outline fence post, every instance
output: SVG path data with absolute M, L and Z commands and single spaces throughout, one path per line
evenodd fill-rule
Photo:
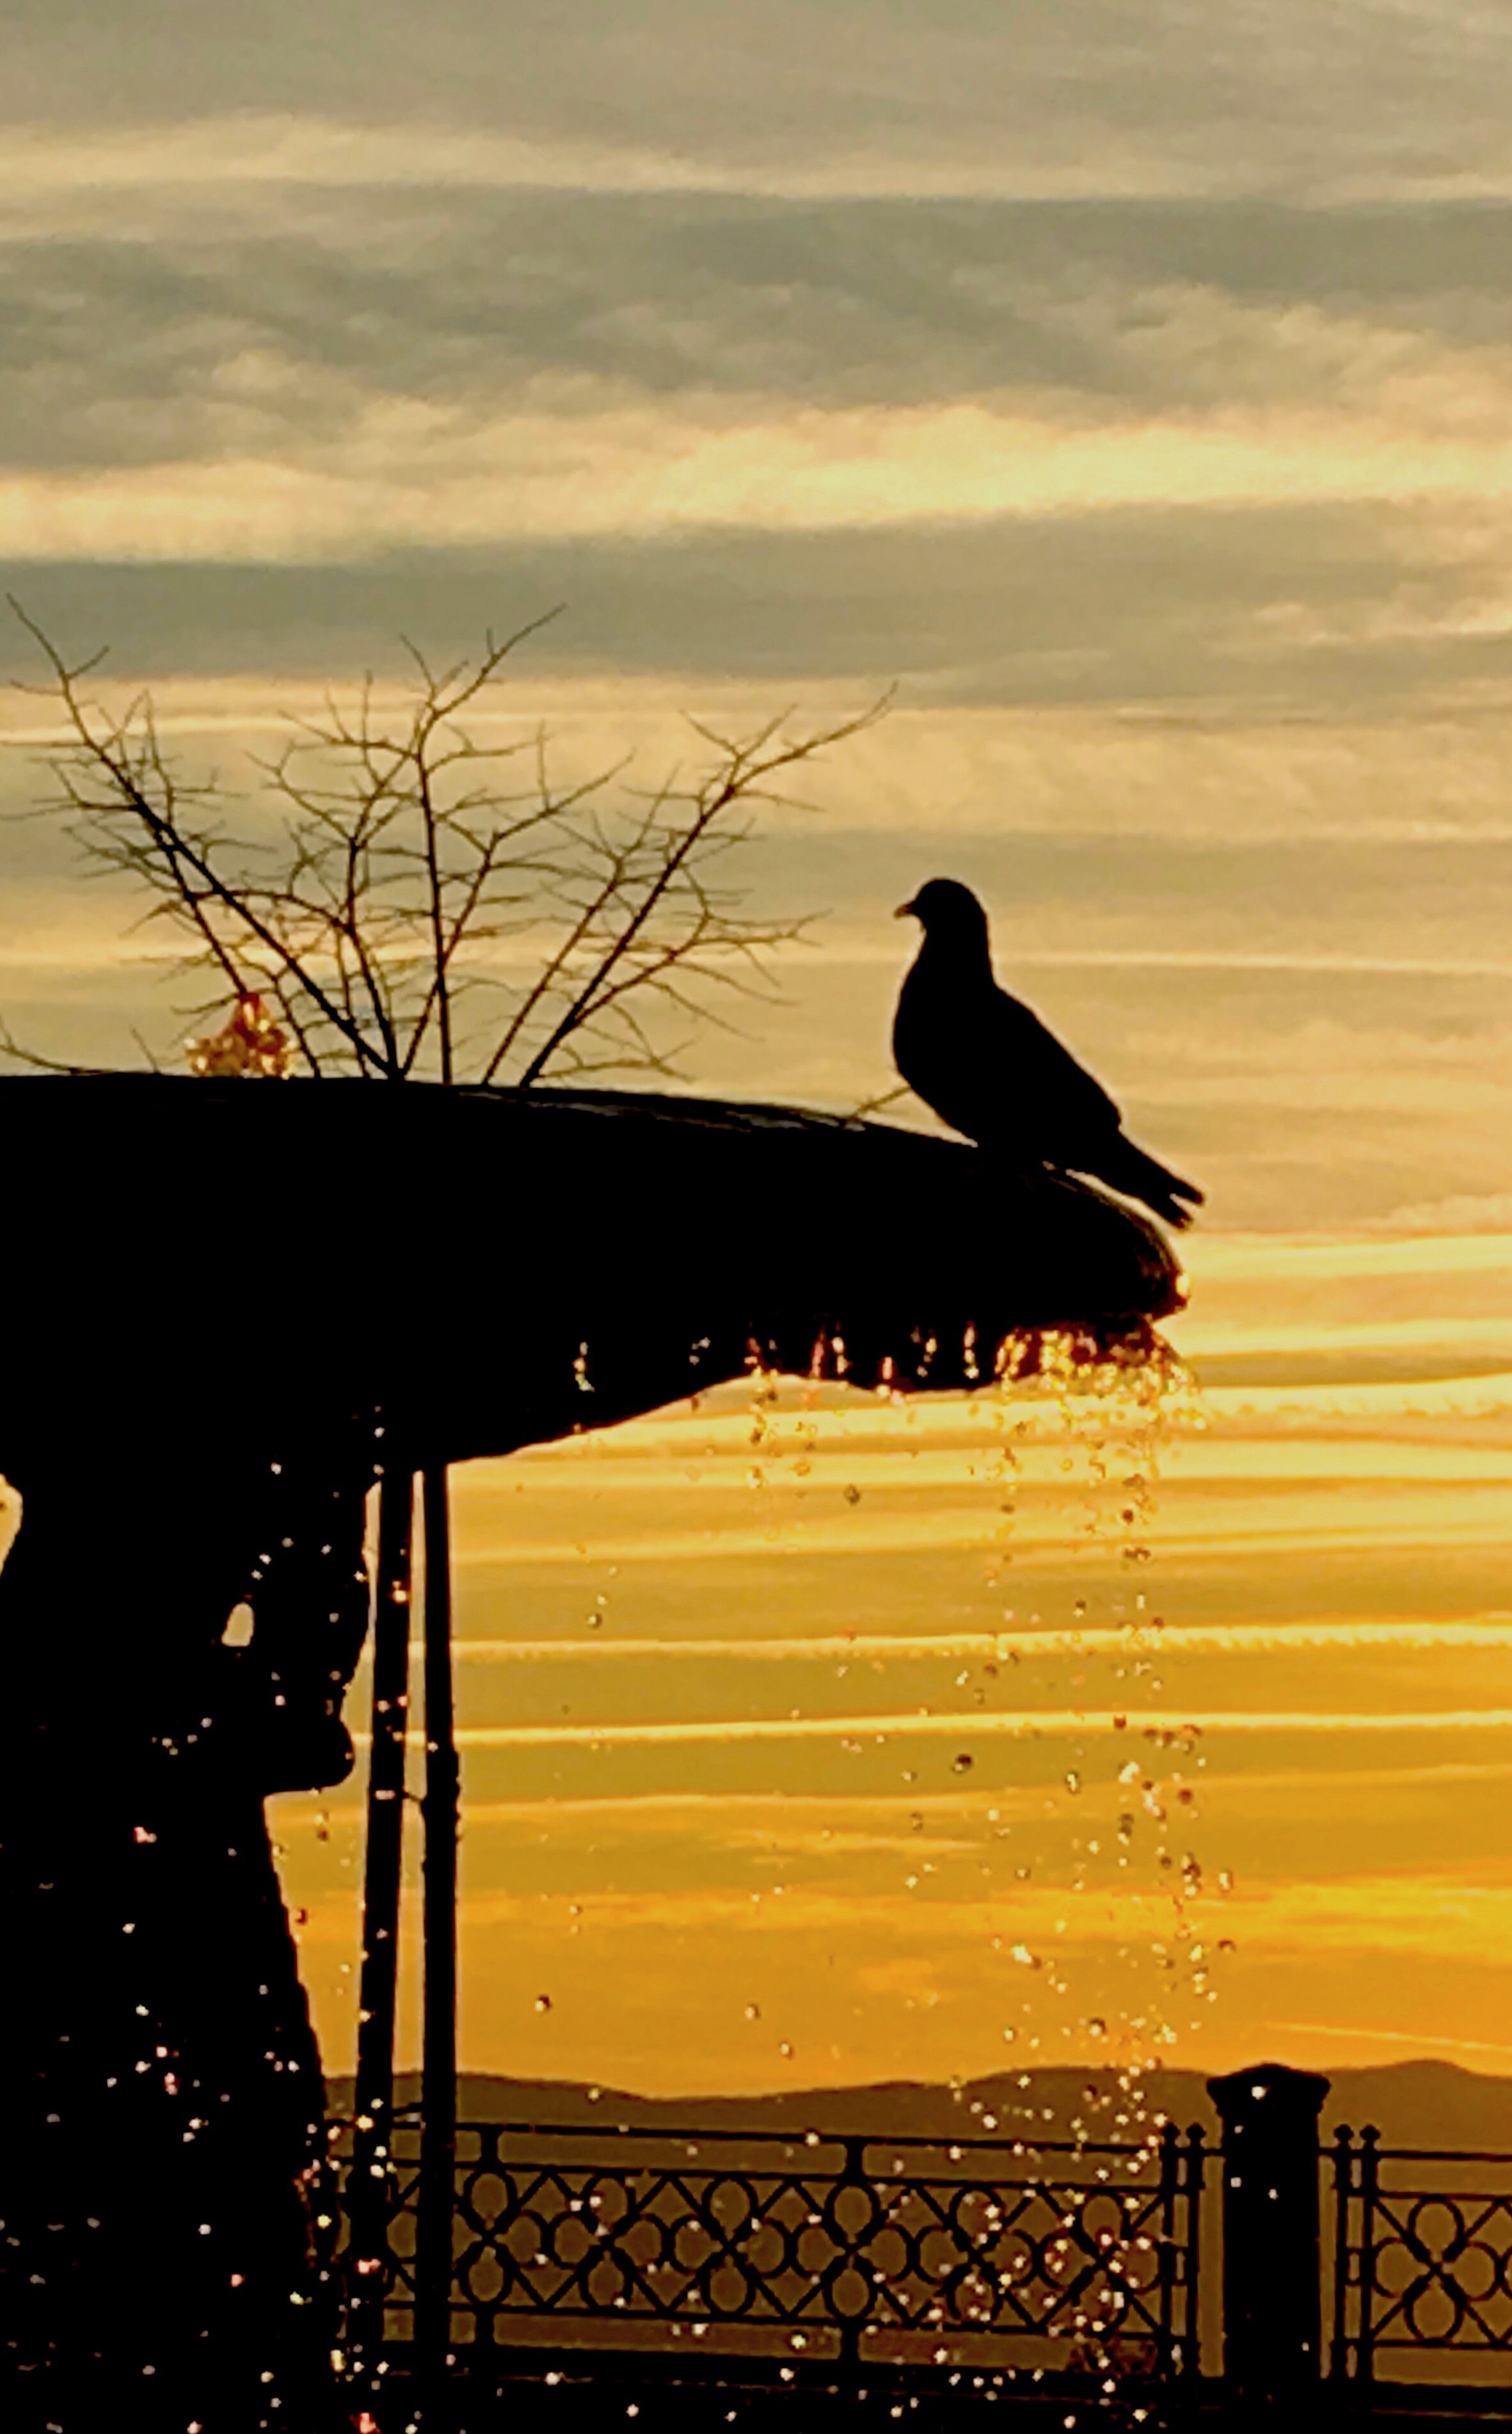
M 1355 2187 L 1356 2167 L 1352 2131 L 1342 2124 L 1335 2129 L 1333 2152 L 1334 2221 L 1333 2257 L 1333 2284 L 1334 2308 L 1329 2370 L 1330 2381 L 1344 2385 L 1350 2378 L 1351 2371 L 1351 2204 Z M 1368 2317 L 1368 2299 L 1364 2304 Z M 1358 2369 L 1358 2348 L 1354 2364 Z
M 1181 2271 L 1182 2293 L 1181 2337 L 1173 2359 L 1176 2371 L 1193 2382 L 1201 2375 L 1200 2277 L 1202 2203 L 1207 2157 L 1201 2125 L 1188 2127 L 1183 2161 L 1186 2205 L 1184 2223 L 1184 2251 Z
M 1265 2408 L 1301 2401 L 1317 2391 L 1321 2370 L 1320 2244 L 1317 2124 L 1328 2079 L 1270 2063 L 1210 2080 L 1207 2086 L 1222 2120 L 1223 2351 L 1225 2384 L 1239 2403 Z
M 1370 2383 L 1374 2377 L 1374 2311 L 1376 2252 L 1376 2206 L 1379 2194 L 1379 2130 L 1368 2124 L 1360 2133 L 1359 2180 L 1361 2205 L 1358 2265 L 1358 2339 L 1355 2356 L 1355 2374 L 1360 2383 Z

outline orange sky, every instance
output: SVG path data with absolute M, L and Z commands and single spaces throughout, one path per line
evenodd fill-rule
M 770 1405 L 741 1388 L 601 1436 L 456 1473 L 460 1712 L 466 1771 L 462 2056 L 467 2066 L 690 2093 L 960 2073 L 1121 2050 L 1211 2068 L 1269 2054 L 1320 2065 L 1436 2052 L 1489 2070 L 1512 2067 L 1512 1839 L 1504 1816 L 1512 1766 L 1512 1236 L 1294 1242 L 1227 1236 L 1191 1243 L 1194 1309 L 1170 1333 L 1199 1372 L 1238 1380 L 1139 1401 L 1041 1394 L 892 1406 L 785 1386 Z M 303 1956 L 332 2071 L 350 2055 L 360 1814 L 350 1791 L 276 1804 Z
M 785 1002 L 703 1041 L 685 1071 L 706 1092 L 846 1109 L 882 1095 L 904 941 L 891 909 L 933 871 L 966 879 L 991 906 L 999 969 L 1119 1098 L 1133 1136 L 1207 1189 L 1180 1343 L 1203 1381 L 1198 1409 L 1109 1433 L 1106 1411 L 824 1408 L 753 1446 L 747 1397 L 457 1478 L 466 1780 L 463 2056 L 470 2065 L 689 2090 L 957 2071 L 1119 2044 L 1194 2063 L 1445 2055 L 1504 2067 L 1512 1504 L 1512 1177 L 1506 1130 L 1512 591 L 1512 53 L 1486 7 L 1283 0 L 1225 11 L 1096 0 L 899 0 L 867 12 L 863 75 L 851 0 L 481 11 L 450 0 L 229 10 L 32 9 L 0 101 L 0 299 L 15 341 L 0 449 L 0 526 L 13 591 L 117 704 L 150 684 L 183 784 L 216 782 L 230 827 L 268 838 L 257 758 L 331 690 L 404 680 L 403 633 L 441 663 L 560 603 L 482 734 L 550 737 L 559 780 L 611 766 L 648 789 L 688 755 L 686 716 L 747 734 L 790 706 L 828 724 L 897 689 L 892 714 L 814 769 L 813 807 L 773 812 L 751 868 L 755 914 L 831 911 L 779 968 Z M 65 830 L 4 818 L 0 1018 L 28 1048 L 85 1064 L 180 1057 L 202 990 L 165 983 L 129 887 L 83 890 Z M 331 2067 L 350 2062 L 360 1810 L 356 1790 L 276 1806 Z M 47 713 L 22 693 L 6 713 L 0 815 L 36 804 Z M 38 677 L 18 626 L 1 674 Z

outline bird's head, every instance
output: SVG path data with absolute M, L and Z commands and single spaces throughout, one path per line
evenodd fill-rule
M 987 925 L 985 911 L 972 890 L 960 882 L 946 878 L 935 878 L 925 883 L 911 899 L 895 908 L 896 917 L 912 916 L 921 922 L 926 937 L 964 945 L 968 942 L 986 944 Z

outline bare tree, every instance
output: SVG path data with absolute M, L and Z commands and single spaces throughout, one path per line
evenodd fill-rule
M 442 668 L 411 646 L 412 684 L 398 708 L 381 707 L 369 678 L 348 706 L 328 697 L 324 718 L 296 723 L 284 750 L 260 764 L 275 817 L 271 837 L 233 827 L 212 784 L 185 782 L 165 752 L 148 694 L 111 712 L 91 697 L 87 683 L 104 654 L 74 663 L 14 600 L 10 604 L 47 663 L 47 681 L 26 688 L 56 706 L 61 737 L 45 756 L 54 789 L 40 810 L 63 820 L 90 872 L 130 881 L 152 900 L 142 918 L 173 934 L 169 964 L 213 986 L 190 1013 L 199 1018 L 235 998 L 230 1022 L 190 1053 L 196 1071 L 516 1084 L 614 1072 L 675 1076 L 689 1032 L 740 998 L 773 999 L 770 951 L 805 934 L 807 917 L 754 918 L 730 866 L 786 774 L 873 722 L 886 705 L 809 733 L 778 717 L 740 739 L 689 721 L 697 763 L 649 791 L 629 784 L 624 762 L 569 786 L 553 783 L 544 731 L 521 743 L 480 744 L 466 721 L 501 682 L 506 661 L 545 618 Z M 50 1062 L 0 1032 L 0 1047 L 31 1065 Z

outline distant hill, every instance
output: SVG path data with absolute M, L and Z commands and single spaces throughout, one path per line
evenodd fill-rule
M 1113 2068 L 1013 2072 L 951 2086 L 905 2082 L 748 2097 L 650 2099 L 614 2088 L 465 2074 L 459 2087 L 462 2118 L 584 2128 L 602 2125 L 732 2132 L 759 2130 L 952 2138 L 973 2135 L 1066 2138 L 1079 2126 L 1096 2140 L 1138 2142 L 1152 2121 L 1200 2122 L 1211 2138 L 1219 2127 L 1203 2074 L 1153 2069 L 1126 2089 Z M 1321 2119 L 1326 2135 L 1339 2123 L 1377 2126 L 1387 2147 L 1479 2150 L 1512 2155 L 1512 2080 L 1479 2075 L 1445 2063 L 1427 2060 L 1334 2072 Z M 351 2082 L 335 2080 L 330 2083 L 331 2112 L 339 2117 L 351 2110 Z M 405 2073 L 398 2085 L 399 2103 L 418 2101 L 419 2078 Z

